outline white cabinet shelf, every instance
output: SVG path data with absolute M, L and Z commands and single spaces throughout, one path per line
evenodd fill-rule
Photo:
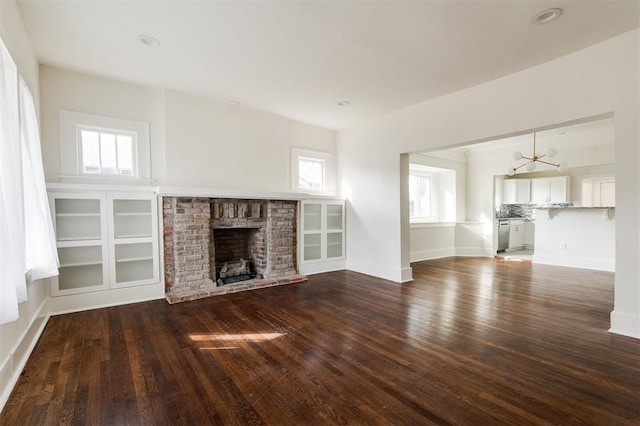
M 103 261 L 89 261 L 87 262 L 80 262 L 61 264 L 60 267 L 63 268 L 73 267 L 82 266 L 101 265 Z
M 115 213 L 116 218 L 117 217 L 122 216 L 151 216 L 151 213 L 149 212 L 131 212 L 127 213 Z
M 137 262 L 142 261 L 146 261 L 153 260 L 153 257 L 141 257 L 139 258 L 116 259 L 116 263 Z
M 340 269 L 344 269 L 345 222 L 344 201 L 340 200 L 303 200 L 301 206 L 300 245 L 302 249 L 299 260 L 301 273 L 306 274 Z
M 147 238 L 153 236 L 150 234 L 123 234 L 119 235 L 113 237 L 116 239 L 124 239 L 143 238 Z
M 99 235 L 97 236 L 89 236 L 69 237 L 58 237 L 57 240 L 59 242 L 83 241 L 100 241 L 101 237 Z
M 159 283 L 159 270 L 157 216 L 157 202 L 155 194 L 149 191 L 87 191 L 70 192 L 50 191 L 50 203 L 55 224 L 58 252 L 61 264 L 59 277 L 52 279 L 52 297 L 63 296 L 149 284 Z
M 58 213 L 57 212 L 56 217 L 83 217 L 100 217 L 100 213 Z

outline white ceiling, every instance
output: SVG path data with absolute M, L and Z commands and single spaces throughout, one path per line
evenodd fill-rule
M 474 85 L 542 63 L 639 27 L 639 2 L 635 0 L 492 1 L 488 0 L 444 1 L 163 1 L 18 0 L 19 9 L 40 63 L 136 83 L 172 89 L 271 112 L 304 122 L 332 129 L 346 128 L 364 119 Z M 559 20 L 546 25 L 532 25 L 531 20 L 536 13 L 550 7 L 560 7 L 565 11 Z M 158 37 L 162 44 L 157 48 L 146 47 L 136 39 L 141 33 Z M 336 106 L 339 100 L 349 100 L 350 106 Z

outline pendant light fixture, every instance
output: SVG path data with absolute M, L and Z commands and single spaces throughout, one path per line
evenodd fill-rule
M 521 152 L 518 151 L 513 153 L 513 157 L 516 162 L 522 159 L 529 160 L 529 161 L 516 167 L 510 167 L 507 172 L 509 176 L 513 176 L 519 168 L 526 167 L 526 171 L 533 172 L 536 168 L 536 162 L 542 163 L 548 165 L 555 167 L 560 172 L 564 172 L 568 170 L 568 166 L 566 162 L 556 164 L 542 160 L 542 158 L 553 157 L 557 154 L 557 150 L 551 147 L 546 150 L 545 154 L 539 155 L 536 152 L 536 135 L 534 131 L 533 136 L 533 152 L 531 157 L 523 156 Z

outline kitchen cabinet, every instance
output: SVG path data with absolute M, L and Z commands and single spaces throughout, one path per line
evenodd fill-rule
M 88 191 L 49 191 L 49 199 L 54 225 L 60 263 L 60 276 L 51 279 L 53 297 L 63 296 L 150 284 L 159 283 L 158 227 L 157 222 L 157 202 L 155 194 L 149 191 L 132 192 Z
M 530 179 L 506 179 L 503 181 L 502 194 L 502 204 L 524 204 L 529 203 L 530 195 Z
M 524 247 L 525 237 L 524 220 L 510 220 L 509 243 L 508 250 L 519 250 Z
M 300 244 L 301 248 L 300 259 L 300 270 L 301 274 L 321 272 L 339 269 L 344 269 L 345 249 L 345 206 L 343 200 L 304 200 L 301 204 L 301 221 Z
M 555 204 L 570 203 L 570 178 L 567 176 L 558 176 L 560 177 L 540 178 L 531 179 L 531 204 Z
M 524 227 L 524 248 L 529 249 L 533 249 L 535 242 L 535 223 L 532 221 L 525 221 L 523 225 Z
M 560 203 L 570 203 L 570 178 L 567 176 L 561 176 L 559 177 L 555 177 L 549 178 L 549 202 L 553 204 Z

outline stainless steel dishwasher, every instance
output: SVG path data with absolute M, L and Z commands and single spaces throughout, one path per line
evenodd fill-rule
M 498 234 L 499 238 L 498 245 L 498 252 L 504 252 L 508 248 L 509 244 L 510 223 L 509 220 L 500 219 L 498 222 Z

